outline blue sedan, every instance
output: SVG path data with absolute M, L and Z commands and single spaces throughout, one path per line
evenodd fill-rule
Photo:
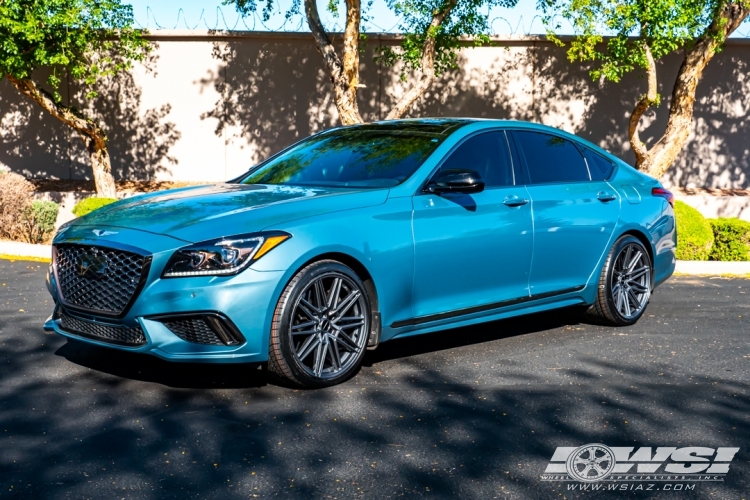
M 569 306 L 586 306 L 589 317 L 609 325 L 632 325 L 643 315 L 653 289 L 674 271 L 676 238 L 672 194 L 655 180 L 585 140 L 553 128 L 522 122 L 463 119 L 425 119 L 391 121 L 331 129 L 300 141 L 227 183 L 145 194 L 111 204 L 62 227 L 53 241 L 53 257 L 47 284 L 57 306 L 44 328 L 72 339 L 121 350 L 151 354 L 170 361 L 266 363 L 270 371 L 292 384 L 320 388 L 342 382 L 357 371 L 366 351 L 388 340 Z

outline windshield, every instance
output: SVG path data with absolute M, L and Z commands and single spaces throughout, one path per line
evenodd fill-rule
M 239 182 L 246 184 L 263 184 L 368 188 L 389 187 L 398 185 L 412 175 L 437 147 L 441 138 L 441 134 L 418 132 L 413 130 L 399 131 L 366 126 L 336 130 L 314 136 L 260 165 Z

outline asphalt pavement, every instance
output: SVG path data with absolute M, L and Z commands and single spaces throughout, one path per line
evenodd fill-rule
M 264 372 L 244 366 L 184 365 L 71 342 L 41 329 L 53 306 L 44 285 L 45 263 L 0 261 L 0 498 L 156 498 L 467 498 L 558 499 L 569 498 L 750 498 L 750 279 L 674 277 L 656 290 L 644 317 L 633 327 L 611 328 L 584 323 L 576 311 L 559 311 L 389 342 L 367 356 L 360 372 L 346 384 L 325 390 L 301 391 L 275 385 Z M 653 489 L 604 492 L 570 490 L 570 483 L 540 480 L 557 446 L 578 446 L 588 443 L 622 446 L 740 448 L 723 482 L 699 482 L 690 491 L 665 491 L 661 482 Z

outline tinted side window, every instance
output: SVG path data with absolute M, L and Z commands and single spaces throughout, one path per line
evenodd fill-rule
M 486 187 L 513 185 L 513 174 L 508 145 L 504 132 L 488 132 L 471 137 L 464 142 L 455 150 L 450 155 L 441 166 L 441 170 L 458 169 L 467 169 L 476 170 L 484 180 Z
M 586 148 L 583 148 L 583 153 L 588 165 L 592 180 L 603 180 L 608 178 L 611 174 L 614 168 L 614 164 L 609 160 L 602 156 Z
M 590 181 L 589 173 L 581 153 L 571 141 L 545 133 L 526 131 L 514 131 L 513 134 L 520 147 L 520 154 L 524 157 L 531 184 L 577 181 Z

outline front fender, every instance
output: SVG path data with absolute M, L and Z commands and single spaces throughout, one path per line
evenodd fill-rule
M 389 199 L 384 205 L 301 219 L 285 224 L 266 228 L 266 230 L 283 230 L 294 236 L 255 263 L 252 267 L 258 271 L 283 271 L 284 275 L 274 296 L 280 296 L 285 286 L 300 269 L 310 262 L 332 253 L 343 254 L 358 261 L 368 272 L 378 293 L 378 302 L 383 324 L 390 324 L 395 321 L 412 317 L 411 303 L 413 272 L 413 249 L 411 225 L 412 202 L 410 197 Z

